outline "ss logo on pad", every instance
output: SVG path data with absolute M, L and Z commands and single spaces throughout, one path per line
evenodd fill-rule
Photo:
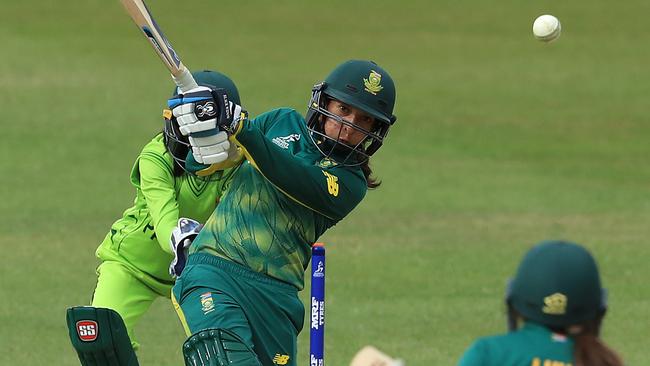
M 96 322 L 91 320 L 81 320 L 76 323 L 76 327 L 78 335 L 80 340 L 88 342 L 91 341 L 95 341 L 97 337 L 98 333 L 98 326 Z

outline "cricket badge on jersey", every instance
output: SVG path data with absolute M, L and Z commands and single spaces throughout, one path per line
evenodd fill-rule
M 76 328 L 78 336 L 81 341 L 87 342 L 91 342 L 96 340 L 98 335 L 98 325 L 96 321 L 90 320 L 81 320 L 76 323 Z
M 338 177 L 335 176 L 325 171 L 323 171 L 324 176 L 325 174 L 327 186 L 329 194 L 335 197 L 337 197 L 339 193 L 339 190 Z
M 215 310 L 214 300 L 213 300 L 211 292 L 206 292 L 208 293 L 205 293 L 200 296 L 201 308 L 205 316 L 206 315 Z
M 378 95 L 376 94 L 384 88 L 380 85 L 382 76 L 380 74 L 373 70 L 372 69 L 367 79 L 365 78 L 363 79 L 365 88 L 363 89 L 366 91 L 374 95 Z
M 280 137 L 276 137 L 272 139 L 272 142 L 283 149 L 288 149 L 289 145 L 289 143 L 294 142 L 296 142 L 300 140 L 301 136 L 300 134 L 289 134 L 291 135 Z
M 567 301 L 568 301 L 567 296 L 561 293 L 555 293 L 544 298 L 545 305 L 542 310 L 544 313 L 554 315 L 562 315 L 566 313 Z
M 337 165 L 337 163 L 333 160 L 330 158 L 326 158 L 328 157 L 324 158 L 316 164 L 320 167 L 323 168 L 329 168 Z
M 290 358 L 290 356 L 288 355 L 278 353 L 274 355 L 273 362 L 276 365 L 286 365 L 288 362 Z

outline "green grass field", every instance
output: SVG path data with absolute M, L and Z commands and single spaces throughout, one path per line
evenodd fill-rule
M 597 255 L 611 307 L 604 326 L 604 339 L 622 354 L 628 365 L 648 365 L 650 249 L 650 130 L 647 98 L 650 93 L 650 33 L 647 28 L 648 1 L 577 1 L 377 0 L 313 2 L 292 0 L 234 2 L 149 0 L 150 8 L 188 67 L 215 68 L 233 76 L 248 110 L 255 115 L 277 106 L 289 106 L 304 112 L 312 85 L 339 63 L 350 58 L 373 58 L 392 73 L 398 87 L 397 122 L 386 144 L 375 157 L 373 167 L 384 185 L 370 194 L 351 216 L 321 238 L 328 244 L 326 357 L 328 365 L 346 365 L 358 348 L 370 343 L 415 365 L 453 365 L 475 337 L 505 331 L 503 296 L 505 284 L 525 250 L 542 239 L 565 238 L 583 243 Z M 65 308 L 88 303 L 96 281 L 94 251 L 111 224 L 134 199 L 128 173 L 140 149 L 162 126 L 160 111 L 173 87 L 167 72 L 116 0 L 4 2 L 0 14 L 0 104 L 2 113 L 0 239 L 2 246 L 0 328 L 0 365 L 78 365 L 66 333 Z M 180 365 L 184 334 L 169 303 L 160 299 L 137 327 L 142 365 Z M 532 39 L 531 26 L 535 16 L 549 12 L 561 18 L 564 33 L 558 42 L 546 45 Z M 300 364 L 307 364 L 308 328 L 300 337 Z

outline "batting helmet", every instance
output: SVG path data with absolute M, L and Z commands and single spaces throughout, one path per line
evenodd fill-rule
M 506 303 L 524 318 L 551 327 L 564 328 L 591 320 L 603 315 L 607 308 L 606 299 L 606 292 L 601 286 L 601 282 L 596 262 L 589 252 L 583 247 L 574 243 L 563 241 L 545 241 L 532 248 L 524 257 L 518 268 L 516 275 L 510 284 L 506 298 Z
M 165 114 L 164 138 L 165 146 L 176 163 L 174 166 L 174 171 L 176 175 L 180 175 L 183 171 L 194 174 L 185 169 L 185 165 L 186 159 L 190 146 L 187 136 L 183 136 L 180 131 L 176 119 L 170 113 Z M 225 90 L 231 102 L 241 104 L 239 93 L 237 88 L 233 81 L 227 76 L 219 72 L 210 70 L 206 70 L 191 73 L 198 85 L 214 88 L 220 88 Z M 181 91 L 175 87 L 173 95 L 177 94 Z
M 339 163 L 343 165 L 357 165 L 362 164 L 381 147 L 390 127 L 394 124 L 397 118 L 393 114 L 396 95 L 394 82 L 389 74 L 373 61 L 351 60 L 341 64 L 330 73 L 323 82 L 314 86 L 307 114 L 307 126 L 311 133 L 311 137 L 318 148 L 326 157 L 332 157 Z M 373 131 L 362 131 L 366 136 L 357 146 L 350 146 L 339 139 L 330 137 L 325 134 L 323 125 L 327 117 L 358 130 L 352 123 L 328 111 L 327 104 L 333 98 L 350 106 L 360 109 L 375 119 L 376 123 Z

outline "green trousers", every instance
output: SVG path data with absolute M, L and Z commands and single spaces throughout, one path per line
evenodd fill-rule
M 91 306 L 109 308 L 115 310 L 123 319 L 134 349 L 138 349 L 139 345 L 134 336 L 134 327 L 142 316 L 150 307 L 156 298 L 170 295 L 171 284 L 162 283 L 143 273 L 137 271 L 122 263 L 115 261 L 105 261 L 97 268 L 98 280 Z
M 246 344 L 254 350 L 263 365 L 296 365 L 297 337 L 303 326 L 304 318 L 304 307 L 299 298 L 295 287 L 230 261 L 206 253 L 197 253 L 190 256 L 187 265 L 173 288 L 172 301 L 188 336 L 201 330 L 209 328 L 220 328 L 232 331 L 242 338 Z

